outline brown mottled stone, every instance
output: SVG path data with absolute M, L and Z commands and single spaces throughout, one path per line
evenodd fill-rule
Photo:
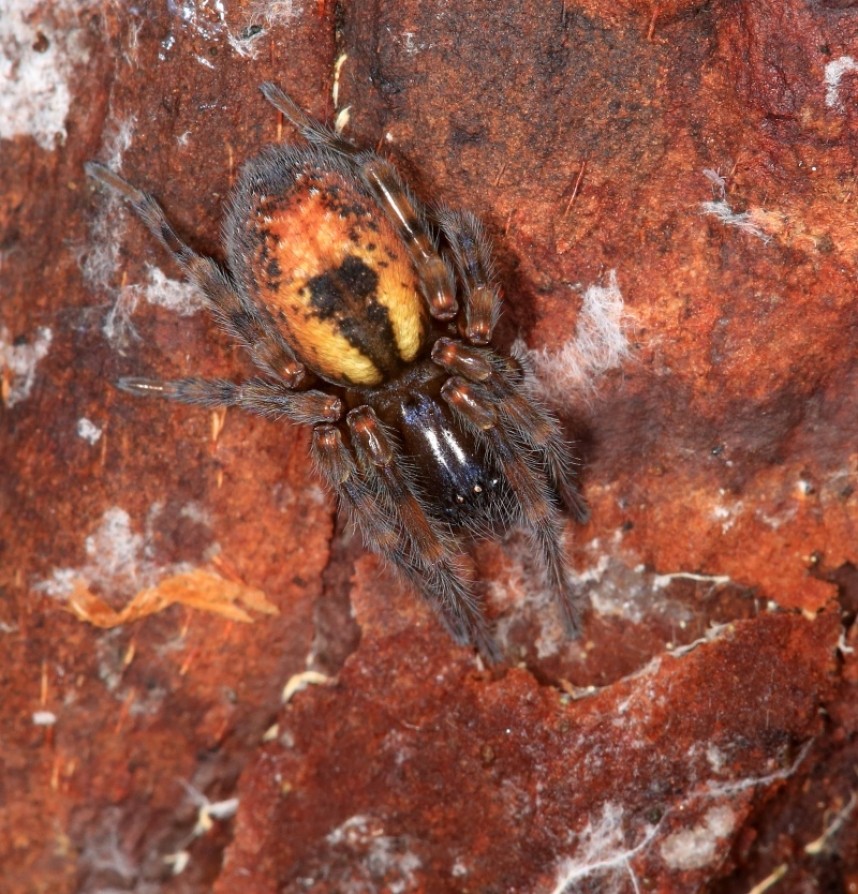
M 243 808 L 217 891 L 293 891 L 402 890 L 425 891 L 562 891 L 565 877 L 571 890 L 623 890 L 632 875 L 645 890 L 695 890 L 727 859 L 744 822 L 763 813 L 772 796 L 807 768 L 812 740 L 823 729 L 817 706 L 832 694 L 838 619 L 831 614 L 814 620 L 778 613 L 725 626 L 707 641 L 673 655 L 661 655 L 632 675 L 577 699 L 539 683 L 523 667 L 496 674 L 479 671 L 448 648 L 402 594 L 380 593 L 375 560 L 360 563 L 353 596 L 362 634 L 360 649 L 347 662 L 336 685 L 299 693 L 279 716 L 277 741 L 264 748 L 239 785 Z
M 776 875 L 778 893 L 848 891 L 858 884 L 856 643 L 858 492 L 858 249 L 855 196 L 858 6 L 846 0 L 676 0 L 672 2 L 337 3 L 331 2 L 31 3 L 0 17 L 0 48 L 12 65 L 0 125 L 0 866 L 2 891 L 383 891 L 532 892 L 645 890 L 742 894 Z M 474 210 L 494 238 L 506 301 L 499 340 L 525 339 L 548 396 L 577 445 L 592 522 L 568 529 L 570 557 L 593 603 L 581 641 L 567 643 L 526 538 L 516 533 L 476 551 L 488 607 L 509 664 L 489 673 L 451 642 L 418 599 L 357 547 L 312 476 L 307 429 L 131 398 L 111 385 L 120 375 L 246 377 L 249 364 L 176 285 L 181 274 L 133 217 L 85 179 L 83 162 L 99 159 L 158 197 L 184 239 L 219 257 L 218 219 L 239 166 L 265 144 L 291 135 L 256 87 L 272 79 L 322 119 L 349 106 L 345 135 L 388 152 L 420 197 Z M 245 624 L 182 603 L 106 631 L 68 612 L 65 583 L 80 577 L 108 617 L 187 569 L 203 568 L 278 608 Z M 308 666 L 333 679 L 279 706 L 284 683 Z M 201 797 L 216 805 L 238 796 L 238 815 L 199 824 Z

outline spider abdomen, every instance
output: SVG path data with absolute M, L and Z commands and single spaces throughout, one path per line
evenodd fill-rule
M 414 266 L 400 237 L 363 184 L 336 167 L 320 168 L 318 155 L 280 148 L 277 158 L 265 157 L 265 164 L 253 163 L 246 168 L 239 183 L 227 227 L 231 267 L 240 276 L 251 298 L 265 309 L 299 359 L 322 378 L 340 385 L 374 386 L 388 380 L 419 354 L 427 331 L 426 315 Z

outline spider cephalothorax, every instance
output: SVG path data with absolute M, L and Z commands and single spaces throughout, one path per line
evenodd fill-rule
M 535 397 L 520 359 L 488 348 L 500 308 L 488 241 L 472 214 L 425 208 L 414 198 L 392 165 L 374 152 L 358 149 L 304 113 L 280 90 L 267 83 L 261 91 L 301 132 L 308 144 L 270 148 L 246 165 L 232 196 L 225 226 L 226 268 L 195 252 L 180 239 L 153 198 L 98 164 L 87 165 L 88 174 L 122 194 L 185 270 L 220 323 L 243 344 L 263 376 L 241 384 L 190 378 L 166 383 L 129 377 L 119 382 L 123 390 L 213 407 L 233 406 L 314 426 L 312 451 L 318 470 L 361 530 L 365 541 L 412 581 L 433 605 L 457 642 L 476 644 L 489 659 L 498 656 L 461 556 L 471 538 L 495 534 L 514 522 L 525 525 L 542 557 L 570 634 L 578 631 L 580 602 L 570 583 L 561 543 L 560 502 L 582 521 L 587 515 L 567 461 L 568 451 L 556 421 Z

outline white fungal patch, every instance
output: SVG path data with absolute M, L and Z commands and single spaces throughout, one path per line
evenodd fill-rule
M 715 806 L 708 810 L 700 823 L 666 836 L 659 848 L 660 855 L 668 867 L 683 871 L 702 868 L 721 859 L 721 847 L 726 839 L 733 833 L 736 823 L 736 814 L 729 805 L 724 804 Z
M 124 809 L 118 806 L 108 806 L 90 822 L 83 824 L 82 841 L 78 842 L 77 865 L 85 877 L 108 878 L 112 883 L 85 886 L 91 891 L 96 890 L 107 894 L 111 892 L 134 890 L 135 884 L 140 877 L 139 857 L 133 853 L 127 836 L 119 833 L 123 827 Z
M 463 878 L 469 874 L 468 866 L 462 857 L 458 857 L 453 864 L 451 870 L 451 875 L 455 878 Z
M 624 810 L 621 804 L 607 803 L 602 806 L 601 815 L 591 818 L 587 825 L 577 837 L 574 858 L 563 859 L 558 868 L 551 894 L 573 894 L 578 888 L 579 883 L 587 881 L 598 881 L 601 892 L 626 891 L 630 881 L 635 891 L 640 890 L 639 881 L 632 865 L 634 858 L 649 847 L 658 832 L 658 825 L 641 824 L 635 836 L 628 832 L 624 818 Z
M 722 534 L 726 534 L 735 526 L 736 522 L 744 513 L 745 509 L 743 501 L 739 500 L 730 505 L 725 505 L 722 503 L 715 503 L 712 508 L 710 515 L 713 521 L 720 523 Z
M 602 806 L 601 813 L 592 816 L 582 831 L 570 841 L 571 856 L 559 861 L 551 894 L 575 894 L 584 882 L 602 894 L 617 894 L 643 890 L 635 865 L 636 859 L 657 852 L 667 868 L 677 874 L 705 867 L 720 861 L 738 827 L 738 811 L 747 804 L 750 792 L 793 775 L 804 760 L 813 744 L 811 739 L 803 747 L 792 765 L 769 774 L 729 780 L 701 781 L 664 812 L 657 823 L 651 824 L 642 819 L 638 811 L 629 815 L 621 803 L 608 802 Z M 634 677 L 658 675 L 660 661 L 656 660 Z M 641 700 L 649 701 L 652 693 L 640 693 Z M 633 738 L 633 731 L 626 727 L 626 734 Z
M 91 223 L 90 236 L 85 247 L 81 247 L 78 252 L 81 271 L 89 287 L 96 292 L 106 292 L 116 304 L 118 292 L 113 283 L 118 268 L 120 245 L 119 233 L 127 211 L 126 205 L 114 191 L 103 190 L 100 194 Z M 136 120 L 132 117 L 124 120 L 112 119 L 100 155 L 106 166 L 113 170 L 121 169 L 123 155 L 132 144 Z M 121 335 L 125 338 L 134 331 L 122 330 Z M 122 341 L 117 330 L 115 337 L 118 342 Z M 123 343 L 117 344 L 112 338 L 110 342 L 121 348 Z
M 415 33 L 411 31 L 403 31 L 401 38 L 401 42 L 404 47 L 405 54 L 410 57 L 414 57 L 427 48 L 427 44 L 417 40 Z
M 779 511 L 770 513 L 761 508 L 757 508 L 754 513 L 755 517 L 772 530 L 777 531 L 785 524 L 792 522 L 798 514 L 798 506 L 797 502 L 793 500 L 784 508 Z
M 301 16 L 304 11 L 304 4 L 295 0 L 263 0 L 255 5 L 255 13 L 263 15 L 265 20 L 268 24 L 272 24 L 280 22 L 287 23 L 293 19 Z
M 162 510 L 161 504 L 152 504 L 144 533 L 135 533 L 128 512 L 118 507 L 112 507 L 105 512 L 98 527 L 84 541 L 86 560 L 80 567 L 55 568 L 49 578 L 36 583 L 35 589 L 61 601 L 67 600 L 80 583 L 124 596 L 131 596 L 141 589 L 153 586 L 163 577 L 192 570 L 194 566 L 184 561 L 165 566 L 155 562 L 155 523 Z M 215 553 L 219 547 L 213 543 L 207 553 Z
M 637 625 L 655 617 L 681 633 L 692 620 L 694 614 L 688 606 L 672 598 L 662 577 L 651 572 L 641 565 L 631 566 L 624 559 L 621 533 L 617 532 L 607 544 L 596 538 L 585 546 L 592 559 L 582 568 L 570 568 L 569 575 L 575 589 L 598 616 L 620 618 Z M 519 625 L 523 622 L 538 628 L 532 638 L 539 658 L 544 659 L 579 648 L 579 644 L 570 640 L 562 625 L 554 591 L 539 566 L 532 540 L 521 531 L 512 531 L 503 540 L 504 572 L 489 584 L 490 600 L 499 617 L 496 623 L 496 637 L 502 645 L 509 646 Z
M 161 269 L 148 265 L 148 279 L 146 283 L 127 286 L 123 289 L 123 294 L 129 302 L 135 302 L 141 296 L 148 304 L 159 306 L 183 316 L 193 315 L 204 308 L 204 302 L 198 290 L 188 282 L 173 279 L 166 276 Z
M 713 743 L 709 743 L 706 749 L 706 758 L 709 765 L 715 773 L 722 773 L 727 765 L 727 759 L 725 754 Z
M 586 589 L 593 609 L 599 616 L 622 618 L 637 625 L 654 616 L 669 617 L 676 628 L 681 630 L 688 619 L 688 611 L 679 603 L 673 603 L 667 595 L 661 592 L 654 579 L 655 575 L 627 566 L 620 556 L 612 555 L 605 562 L 601 557 L 589 574 L 572 576 L 574 580 Z
M 78 420 L 76 428 L 77 435 L 91 445 L 93 445 L 102 437 L 102 429 L 96 425 L 86 417 L 83 417 Z
M 326 876 L 326 881 L 333 882 L 334 888 L 344 894 L 362 894 L 366 891 L 383 889 L 391 894 L 404 894 L 418 889 L 418 880 L 415 875 L 422 865 L 420 857 L 409 848 L 410 840 L 408 836 L 391 836 L 384 834 L 384 828 L 380 821 L 370 816 L 359 814 L 351 817 L 326 836 L 326 841 L 331 848 L 348 855 L 349 865 L 346 876 Z
M 734 212 L 725 199 L 715 201 L 709 201 L 701 203 L 701 209 L 702 213 L 715 217 L 726 225 L 736 228 L 742 232 L 755 237 L 767 244 L 772 239 L 760 225 L 753 211 L 739 212 Z
M 11 140 L 20 137 L 31 137 L 45 150 L 53 150 L 65 140 L 67 119 L 73 95 L 72 86 L 75 69 L 87 61 L 87 54 L 78 31 L 71 29 L 54 29 L 45 20 L 51 7 L 37 0 L 17 0 L 4 5 L 0 18 L 0 99 L 0 139 Z M 75 12 L 77 6 L 62 2 L 54 4 L 55 12 Z
M 131 319 L 142 298 L 149 304 L 162 307 L 183 316 L 192 315 L 204 307 L 203 300 L 198 291 L 189 283 L 169 278 L 157 267 L 148 264 L 148 281 L 124 286 L 120 291 L 102 326 L 102 331 L 106 339 L 115 347 L 121 350 L 127 343 L 130 337 L 138 337 Z
M 676 580 L 685 580 L 703 583 L 711 583 L 713 587 L 724 586 L 731 583 L 731 578 L 727 575 L 718 575 L 704 574 L 689 572 L 669 572 L 671 573 L 658 574 L 654 575 L 652 581 L 654 587 L 658 589 L 662 589 L 668 586 Z
M 178 2 L 173 1 L 169 6 L 178 16 L 182 23 L 201 37 L 209 40 L 216 39 L 227 29 L 226 22 L 226 11 L 222 0 L 182 0 Z
M 609 370 L 620 366 L 631 352 L 626 333 L 632 319 L 625 309 L 615 270 L 610 270 L 607 285 L 593 284 L 585 290 L 574 337 L 557 351 L 527 351 L 527 355 L 537 374 L 539 391 L 551 402 L 557 404 L 568 404 L 569 393 L 577 391 L 594 391 L 599 377 Z
M 97 213 L 91 228 L 91 236 L 81 263 L 83 275 L 91 288 L 108 294 L 111 304 L 102 326 L 102 332 L 112 347 L 122 352 L 131 340 L 138 337 L 131 318 L 141 299 L 148 303 L 166 308 L 182 316 L 194 314 L 204 306 L 202 298 L 189 283 L 169 278 L 163 271 L 153 265 L 147 265 L 147 278 L 146 282 L 127 284 L 118 289 L 114 284 L 119 272 L 120 232 L 131 213 L 123 199 L 112 190 L 104 190 L 101 194 Z M 132 143 L 137 119 L 114 120 L 101 153 L 107 167 L 113 170 L 121 170 L 123 155 Z
M 712 185 L 713 189 L 722 200 L 726 197 L 726 192 L 727 182 L 725 177 L 717 170 L 706 168 L 702 170 L 704 176 Z
M 85 540 L 86 563 L 78 569 L 69 568 L 55 569 L 51 578 L 38 584 L 37 589 L 62 600 L 71 594 L 75 580 L 82 579 L 91 584 L 114 586 L 119 585 L 122 589 L 134 588 L 137 580 L 145 580 L 144 586 L 154 582 L 149 573 L 145 556 L 145 542 L 143 536 L 132 531 L 130 517 L 125 510 L 115 507 L 106 511 L 97 530 Z
M 260 44 L 259 39 L 265 32 L 261 22 L 271 25 L 279 22 L 287 23 L 301 15 L 303 11 L 303 4 L 294 0 L 275 0 L 271 2 L 257 2 L 251 9 L 250 15 L 243 26 L 232 29 L 227 20 L 227 9 L 223 0 L 172 0 L 168 5 L 183 29 L 211 44 L 227 44 L 238 57 L 254 59 L 258 55 Z M 177 42 L 172 33 L 162 42 L 159 57 L 163 62 Z M 208 68 L 217 68 L 205 55 L 195 54 L 198 63 Z
M 839 93 L 841 80 L 846 73 L 858 72 L 858 64 L 853 57 L 845 55 L 828 63 L 825 67 L 824 82 L 826 89 L 825 105 L 829 108 L 837 110 L 842 109 L 842 101 Z
M 3 393 L 6 407 L 10 408 L 29 397 L 35 383 L 37 366 L 48 353 L 53 337 L 52 330 L 47 327 L 39 327 L 32 342 L 13 344 L 8 330 L 4 327 L 0 327 L 0 372 L 6 384 Z

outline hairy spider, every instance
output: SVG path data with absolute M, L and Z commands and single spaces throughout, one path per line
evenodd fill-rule
M 523 359 L 489 349 L 500 306 L 488 239 L 473 214 L 421 206 L 392 165 L 372 151 L 357 148 L 307 114 L 273 84 L 263 84 L 262 93 L 302 133 L 307 145 L 270 147 L 244 167 L 230 200 L 224 228 L 226 268 L 184 244 L 155 200 L 101 165 L 88 163 L 87 174 L 121 194 L 199 288 L 216 320 L 245 347 L 263 376 L 241 383 L 190 378 L 166 382 L 124 377 L 117 385 L 127 392 L 211 407 L 234 407 L 313 426 L 312 453 L 319 472 L 360 529 L 366 544 L 392 563 L 428 599 L 457 643 L 474 643 L 490 661 L 499 658 L 463 558 L 464 546 L 476 537 L 496 535 L 513 523 L 524 524 L 541 554 L 570 636 L 578 632 L 580 599 L 569 580 L 561 542 L 560 502 L 581 522 L 588 512 L 576 486 L 558 423 L 534 395 Z

